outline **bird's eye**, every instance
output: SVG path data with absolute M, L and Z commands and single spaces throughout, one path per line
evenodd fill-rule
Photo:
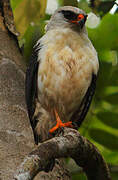
M 76 20 L 77 18 L 77 14 L 74 13 L 74 12 L 67 10 L 62 10 L 61 12 L 64 16 L 66 19 L 71 20 Z

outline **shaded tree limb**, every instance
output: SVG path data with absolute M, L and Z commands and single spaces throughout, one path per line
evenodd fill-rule
M 16 29 L 14 22 L 14 19 L 12 11 L 10 4 L 10 1 L 8 0 L 1 0 L 0 3 L 0 11 L 2 15 L 2 16 L 4 19 L 4 24 L 7 29 L 11 34 L 12 32 L 12 36 L 13 34 L 15 39 L 18 35 L 19 37 L 19 34 Z
M 30 153 L 24 160 L 24 161 L 20 166 L 17 171 L 13 178 L 16 180 L 20 180 L 21 177 L 25 180 L 33 179 L 38 172 L 42 171 L 46 171 L 47 167 L 50 163 L 53 160 L 57 158 L 70 157 L 74 159 L 77 164 L 78 165 L 83 168 L 83 170 L 87 176 L 88 180 L 111 180 L 111 179 L 108 167 L 102 156 L 95 146 L 91 143 L 85 138 L 81 136 L 79 132 L 73 129 L 67 128 L 64 129 L 64 134 L 59 136 L 59 137 L 52 138 L 51 140 L 46 141 L 38 146 L 38 148 Z

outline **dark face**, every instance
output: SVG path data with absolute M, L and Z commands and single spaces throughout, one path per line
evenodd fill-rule
M 61 10 L 60 13 L 62 13 L 65 19 L 71 23 L 75 24 L 80 26 L 80 28 L 84 28 L 83 27 L 86 21 L 87 17 L 87 15 L 81 14 L 77 14 L 72 11 L 68 10 Z

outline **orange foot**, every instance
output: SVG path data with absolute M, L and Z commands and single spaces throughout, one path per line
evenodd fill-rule
M 58 113 L 57 113 L 55 109 L 56 120 L 57 122 L 56 126 L 54 126 L 51 130 L 50 128 L 49 132 L 52 133 L 58 129 L 58 128 L 65 127 L 73 127 L 72 122 L 70 121 L 66 123 L 62 123 L 62 122 L 59 117 Z

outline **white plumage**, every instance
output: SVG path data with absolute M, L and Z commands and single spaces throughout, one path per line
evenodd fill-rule
M 86 20 L 86 14 L 81 10 L 77 8 L 68 6 L 59 9 L 55 12 L 50 21 L 46 27 L 46 32 L 44 36 L 39 40 L 34 48 L 35 52 L 37 52 L 37 59 L 38 67 L 36 75 L 37 77 L 36 86 L 37 84 L 37 99 L 40 104 L 41 108 L 45 110 L 48 114 L 50 120 L 56 118 L 55 111 L 56 111 L 63 123 L 67 122 L 71 120 L 73 121 L 73 117 L 76 117 L 76 114 L 78 114 L 78 121 L 82 121 L 88 110 L 94 91 L 96 78 L 92 78 L 96 76 L 99 68 L 99 65 L 96 51 L 88 37 L 84 24 Z M 28 69 L 27 76 L 27 80 L 30 73 Z M 37 129 L 37 125 L 41 126 L 38 122 L 35 127 Z M 36 116 L 36 107 L 34 113 Z M 38 131 L 37 134 L 41 134 Z M 32 122 L 33 117 L 30 121 Z
M 80 104 L 91 82 L 92 77 L 92 73 L 97 74 L 98 68 L 99 67 L 98 62 L 97 54 L 86 33 L 86 32 L 79 33 L 72 30 L 68 28 L 64 29 L 60 27 L 56 29 L 48 31 L 43 37 L 40 41 L 40 46 L 44 46 L 37 56 L 40 60 L 40 64 L 38 72 L 38 96 L 41 103 L 46 109 L 53 108 L 57 105 L 58 112 L 62 117 L 62 109 L 63 111 L 64 121 L 69 121 L 68 116 L 69 118 L 69 113 L 73 112 L 73 110 L 77 108 Z

